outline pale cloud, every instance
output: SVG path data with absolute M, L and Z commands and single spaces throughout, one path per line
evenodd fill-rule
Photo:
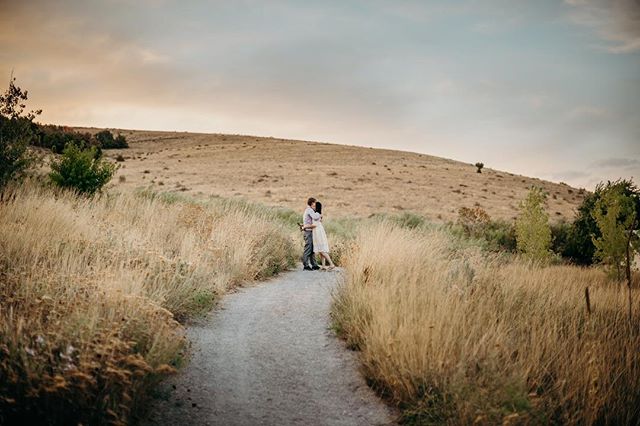
M 596 162 L 593 164 L 595 167 L 606 168 L 630 168 L 634 167 L 636 168 L 640 168 L 640 158 L 608 158 Z
M 447 95 L 451 94 L 455 92 L 459 89 L 459 85 L 454 80 L 445 77 L 435 82 L 433 86 L 434 92 L 440 95 Z
M 582 106 L 578 106 L 568 111 L 567 118 L 571 120 L 589 120 L 605 118 L 609 115 L 609 112 L 605 109 L 593 106 L 584 105 Z
M 571 17 L 577 23 L 594 29 L 598 35 L 609 43 L 605 48 L 612 53 L 627 53 L 640 50 L 640 3 L 636 0 L 564 0 L 574 9 Z
M 532 94 L 524 96 L 525 103 L 534 110 L 538 110 L 547 106 L 551 103 L 551 98 L 549 95 L 539 94 Z

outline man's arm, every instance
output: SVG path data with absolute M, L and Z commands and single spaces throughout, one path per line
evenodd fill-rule
M 312 211 L 309 211 L 308 213 L 310 217 L 314 220 L 319 220 L 321 218 L 321 214 L 316 212 L 311 209 L 308 209 Z

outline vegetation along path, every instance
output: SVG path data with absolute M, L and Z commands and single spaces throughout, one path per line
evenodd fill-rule
M 164 398 L 157 401 L 151 410 L 148 424 L 239 425 L 259 424 L 270 425 L 376 425 L 393 423 L 393 413 L 374 395 L 358 372 L 356 355 L 346 349 L 329 328 L 329 311 L 332 291 L 341 272 L 314 272 L 298 270 L 284 274 L 276 279 L 226 296 L 221 305 L 210 317 L 190 327 L 188 332 L 193 351 L 189 364 L 176 376 L 167 382 Z

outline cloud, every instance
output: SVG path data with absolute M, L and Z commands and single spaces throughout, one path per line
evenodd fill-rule
M 607 158 L 593 163 L 594 166 L 600 168 L 640 168 L 640 159 L 636 158 Z
M 628 53 L 640 50 L 640 3 L 636 0 L 565 0 L 566 3 L 572 7 L 571 19 L 578 24 L 592 28 L 600 37 L 608 42 L 605 49 L 613 53 Z
M 591 174 L 584 171 L 571 170 L 564 171 L 552 174 L 552 179 L 560 181 L 571 181 L 582 180 L 586 178 L 591 177 Z
M 591 106 L 585 105 L 587 106 L 578 106 L 572 109 L 567 113 L 567 117 L 571 120 L 590 120 L 604 118 L 609 116 L 608 111 L 602 108 Z

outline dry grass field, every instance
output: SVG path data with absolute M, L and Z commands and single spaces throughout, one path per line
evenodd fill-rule
M 406 152 L 321 143 L 248 136 L 122 130 L 130 144 L 130 149 L 105 151 L 110 159 L 122 154 L 125 160 L 114 181 L 116 187 L 129 188 L 148 186 L 159 192 L 184 192 L 194 197 L 207 198 L 212 196 L 241 197 L 268 205 L 277 205 L 300 210 L 309 195 L 324 200 L 329 216 L 367 216 L 374 213 L 398 213 L 409 211 L 423 215 L 431 222 L 455 221 L 458 208 L 479 205 L 488 212 L 492 219 L 514 219 L 518 205 L 532 185 L 541 186 L 549 193 L 548 210 L 552 220 L 572 219 L 574 210 L 582 200 L 582 191 L 568 186 L 491 169 L 489 164 L 479 175 L 473 165 L 431 156 Z M 94 132 L 98 129 L 77 129 Z
M 408 230 L 382 222 L 360 234 L 346 257 L 346 280 L 336 295 L 333 312 L 336 327 L 353 346 L 359 348 L 365 373 L 374 386 L 403 409 L 404 421 L 409 424 L 559 424 L 580 425 L 603 424 L 637 424 L 640 419 L 640 336 L 638 332 L 640 293 L 636 287 L 632 295 L 634 310 L 631 328 L 629 323 L 626 287 L 610 281 L 600 269 L 559 265 L 543 267 L 513 258 L 484 253 L 468 242 L 457 240 L 443 230 Z M 585 287 L 589 288 L 592 313 L 586 312 Z
M 289 230 L 273 219 L 266 209 L 219 200 L 204 205 L 173 198 L 163 199 L 148 193 L 108 193 L 94 200 L 30 184 L 8 191 L 0 205 L 0 424 L 128 424 L 159 378 L 180 365 L 185 342 L 180 321 L 211 308 L 215 300 L 240 283 L 267 277 L 291 266 L 297 253 Z

